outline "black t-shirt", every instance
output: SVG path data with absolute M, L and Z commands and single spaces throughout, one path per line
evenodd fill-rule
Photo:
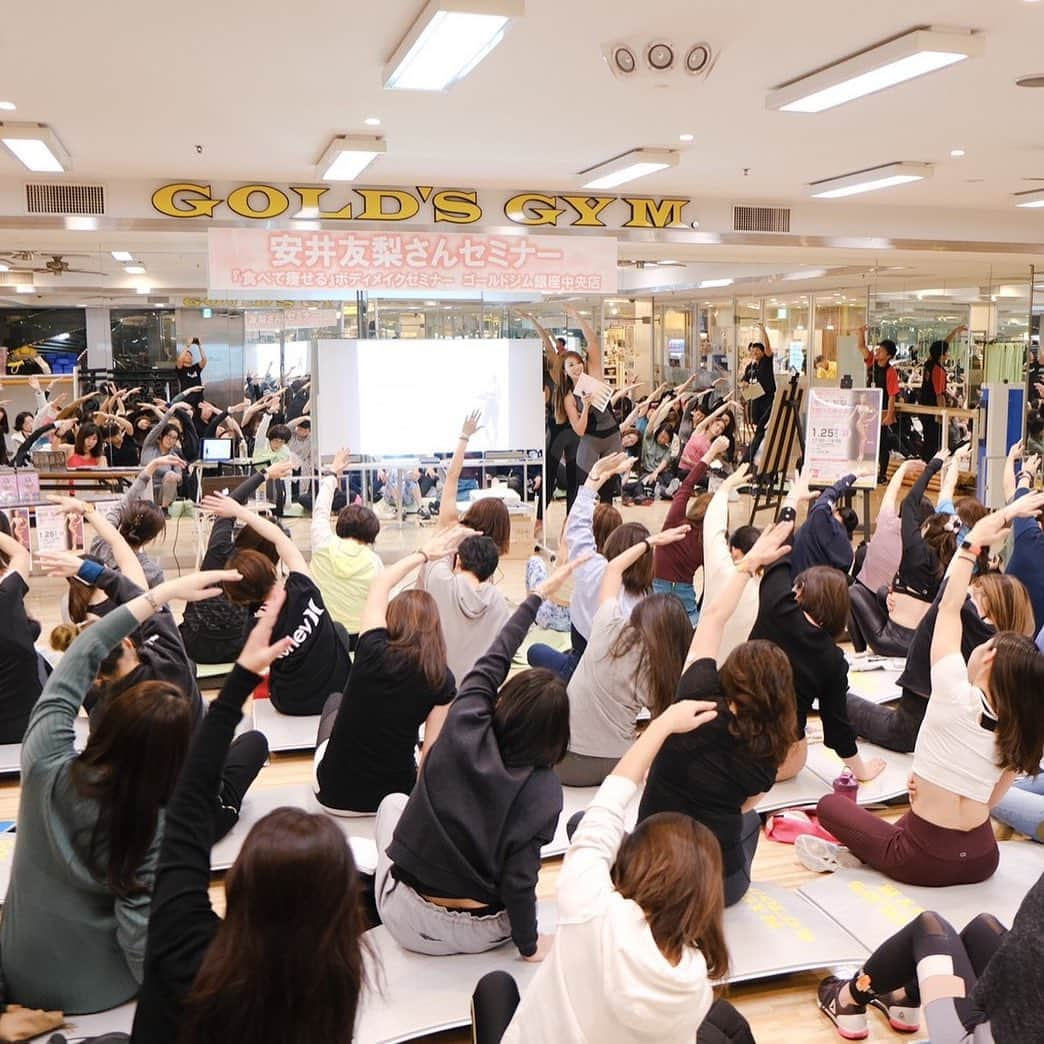
M 750 635 L 750 639 L 766 639 L 778 645 L 787 656 L 792 668 L 797 700 L 798 738 L 803 738 L 808 714 L 817 699 L 823 726 L 825 744 L 843 758 L 857 754 L 855 734 L 847 719 L 848 666 L 843 653 L 829 634 L 806 618 L 793 593 L 790 558 L 785 558 L 766 569 L 759 590 L 759 612 Z
M 741 846 L 741 807 L 750 797 L 768 791 L 774 783 L 777 768 L 768 760 L 753 758 L 745 744 L 729 732 L 733 717 L 724 699 L 714 659 L 704 658 L 694 662 L 680 678 L 676 701 L 691 699 L 716 700 L 717 716 L 709 723 L 691 732 L 670 735 L 653 761 L 639 809 L 639 821 L 660 812 L 681 812 L 706 825 L 717 838 L 722 850 L 724 876 L 742 868 L 745 862 Z
M 284 714 L 300 716 L 319 714 L 330 694 L 344 691 L 351 668 L 346 644 L 340 638 L 318 588 L 308 575 L 296 571 L 290 573 L 285 584 L 286 600 L 273 629 L 272 642 L 289 635 L 294 643 L 290 651 L 272 664 L 269 681 L 270 696 L 274 707 Z
M 194 362 L 189 366 L 176 368 L 176 375 L 180 392 L 202 385 L 202 368 L 198 362 Z
M 139 448 L 131 436 L 125 436 L 120 446 L 111 442 L 107 444 L 106 452 L 111 466 L 128 468 L 138 466 L 140 455 Z
M 366 631 L 358 640 L 348 685 L 318 773 L 320 802 L 330 808 L 363 812 L 375 812 L 381 800 L 390 793 L 410 793 L 416 781 L 415 749 L 419 728 L 434 706 L 450 704 L 456 691 L 453 675 L 447 668 L 441 687 L 432 691 L 423 677 L 388 651 L 389 635 L 386 627 Z
M 44 671 L 34 645 L 39 629 L 27 616 L 24 606 L 24 599 L 29 587 L 18 572 L 10 572 L 0 583 L 0 710 L 0 744 L 21 743 L 32 710 L 42 691 Z

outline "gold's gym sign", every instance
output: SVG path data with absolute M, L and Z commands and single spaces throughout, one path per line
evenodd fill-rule
M 513 224 L 530 227 L 657 229 L 681 229 L 699 226 L 684 213 L 693 201 L 687 198 L 598 195 L 576 193 L 517 192 L 497 201 L 496 208 L 479 202 L 477 191 L 420 186 L 413 188 L 354 188 L 335 191 L 326 186 L 276 186 L 264 184 L 245 184 L 225 192 L 215 192 L 209 183 L 177 182 L 160 187 L 151 196 L 152 207 L 161 214 L 178 219 L 213 218 L 223 209 L 239 217 L 256 220 L 291 219 L 395 223 L 413 221 L 466 226 L 499 222 L 500 211 Z

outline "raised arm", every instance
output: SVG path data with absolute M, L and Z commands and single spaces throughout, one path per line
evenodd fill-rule
M 906 477 L 914 469 L 922 466 L 922 462 L 909 459 L 903 461 L 896 469 L 888 483 L 881 504 L 881 511 L 889 511 L 893 514 L 897 514 L 898 500 Z
M 474 535 L 475 531 L 460 525 L 450 529 L 435 532 L 419 550 L 400 559 L 377 574 L 371 582 L 366 602 L 361 614 L 359 634 L 387 626 L 387 609 L 392 590 L 422 565 L 445 557 L 453 553 L 465 537 Z
M 567 306 L 565 310 L 577 323 L 583 334 L 587 347 L 587 372 L 598 379 L 603 379 L 603 356 L 601 340 L 595 332 L 591 323 L 577 311 Z
M 635 544 L 608 562 L 603 577 L 599 595 L 599 604 L 603 605 L 617 600 L 623 587 L 623 579 L 625 571 L 645 556 L 653 552 L 655 548 L 675 543 L 686 538 L 691 530 L 689 523 L 672 528 L 667 529 Z
M 1019 470 L 1017 462 L 1024 457 L 1024 444 L 1021 440 L 1012 445 L 1008 452 L 1005 463 L 1003 475 L 1003 489 L 1005 502 L 1010 502 L 1015 495 Z
M 480 429 L 481 411 L 476 410 L 465 417 L 446 475 L 443 487 L 440 493 L 440 507 L 437 528 L 444 529 L 456 525 L 459 519 L 456 505 L 458 484 L 463 467 L 464 457 L 470 438 Z
M 146 590 L 149 586 L 141 562 L 117 528 L 103 513 L 96 510 L 94 505 L 79 499 L 51 493 L 47 499 L 61 507 L 65 514 L 77 514 L 89 522 L 98 537 L 109 544 L 116 567 L 123 576 L 141 590 Z
M 31 558 L 29 550 L 18 540 L 0 531 L 0 551 L 8 561 L 7 572 L 14 572 L 19 574 L 27 584 L 31 566 Z
M 624 814 L 665 741 L 672 734 L 691 731 L 711 721 L 716 715 L 715 703 L 708 701 L 683 700 L 673 704 L 649 724 L 602 784 L 577 827 L 558 877 L 557 896 L 560 916 L 571 921 L 583 921 L 594 915 L 613 888 L 611 870 L 620 846 L 626 834 Z
M 229 497 L 222 495 L 208 495 L 202 502 L 202 508 L 220 517 L 233 517 L 249 526 L 259 535 L 273 544 L 281 560 L 289 571 L 310 575 L 303 554 L 291 538 L 277 525 Z
M 739 603 L 743 591 L 748 581 L 757 573 L 789 552 L 791 548 L 785 544 L 793 528 L 793 522 L 785 521 L 769 526 L 763 531 L 758 540 L 738 565 L 722 589 L 717 593 L 709 606 L 704 606 L 686 658 L 686 665 L 704 658 L 717 659 L 725 627 Z
M 768 331 L 763 322 L 759 323 L 760 337 L 762 343 L 764 347 L 764 355 L 768 357 L 772 357 L 773 350 Z
M 608 479 L 616 474 L 623 475 L 630 471 L 634 463 L 626 453 L 615 453 L 599 459 L 593 467 L 584 485 L 580 490 L 566 521 L 565 535 L 571 559 L 596 552 L 593 526 L 593 519 L 597 492 Z
M 949 452 L 944 449 L 935 455 L 928 463 L 903 500 L 900 511 L 901 518 L 902 540 L 904 549 L 914 545 L 920 537 L 921 517 L 920 505 L 925 495 L 930 480 L 940 469 L 949 457 Z
M 330 517 L 334 495 L 341 482 L 343 473 L 350 461 L 350 450 L 343 446 L 335 453 L 331 463 L 332 474 L 324 476 L 320 481 L 313 506 L 310 528 L 313 552 L 333 542 L 335 538 L 330 522 Z

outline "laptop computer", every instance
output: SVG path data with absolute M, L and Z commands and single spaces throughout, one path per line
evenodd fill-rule
M 232 439 L 226 438 L 224 439 L 202 439 L 202 461 L 207 462 L 228 462 L 233 458 Z

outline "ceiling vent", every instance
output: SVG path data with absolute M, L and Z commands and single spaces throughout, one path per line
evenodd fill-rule
M 82 185 L 47 183 L 31 183 L 26 185 L 26 209 L 28 214 L 73 215 L 103 215 L 105 211 L 104 185 Z
M 791 208 L 787 208 L 735 205 L 733 209 L 733 230 L 747 232 L 762 232 L 785 233 L 790 231 Z

